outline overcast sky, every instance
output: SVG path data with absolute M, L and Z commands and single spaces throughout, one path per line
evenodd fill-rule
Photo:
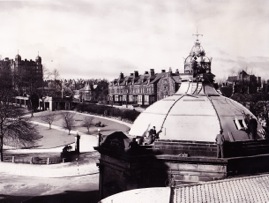
M 121 71 L 127 76 L 136 69 L 140 74 L 152 68 L 159 72 L 163 69 L 169 69 L 183 71 L 183 58 L 187 57 L 196 39 L 192 34 L 198 30 L 204 36 L 199 38 L 208 56 L 213 58 L 212 71 L 219 79 L 226 79 L 228 75 L 236 73 L 242 69 L 247 69 L 249 73 L 255 74 L 269 80 L 269 0 L 263 0 L 120 0 L 86 0 L 44 1 L 35 1 L 0 1 L 0 16 L 1 22 L 0 41 L 0 54 L 2 58 L 6 57 L 13 58 L 19 52 L 23 59 L 34 59 L 39 54 L 42 58 L 44 66 L 49 70 L 58 69 L 62 78 L 106 78 L 110 80 L 117 77 Z

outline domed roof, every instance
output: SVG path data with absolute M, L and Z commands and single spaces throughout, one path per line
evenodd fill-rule
M 200 74 L 201 73 L 207 72 L 211 72 L 211 61 L 206 55 L 205 51 L 201 45 L 200 41 L 197 39 L 188 56 L 185 60 L 184 63 L 184 73 L 194 74 L 196 76 Z
M 16 60 L 21 60 L 21 57 L 18 53 L 15 57 Z
M 191 50 L 190 55 L 192 56 L 196 56 L 198 57 L 205 54 L 205 52 L 202 46 L 201 45 L 199 40 L 197 39 L 195 42 L 195 43 Z
M 184 74 L 181 75 L 182 82 L 180 88 L 173 96 L 167 97 L 153 104 L 138 116 L 131 128 L 129 134 L 135 136 L 139 136 L 143 135 L 151 128 L 155 126 L 157 131 L 161 130 L 159 137 L 164 140 L 179 140 L 198 141 L 215 142 L 216 135 L 222 130 L 226 141 L 238 141 L 249 140 L 250 138 L 246 131 L 247 126 L 246 121 L 247 120 L 246 116 L 255 117 L 249 110 L 239 103 L 229 98 L 222 96 L 215 89 L 212 84 L 215 75 L 211 73 L 211 59 L 205 56 L 205 52 L 201 46 L 199 40 L 197 39 L 189 55 L 184 62 Z M 264 136 L 264 132 L 262 127 L 258 124 L 258 136 L 262 139 Z
M 203 57 L 203 62 L 204 62 L 208 63 L 212 61 L 207 57 Z
M 192 56 L 189 55 L 185 60 L 184 63 L 186 64 L 187 63 L 191 63 L 192 59 Z
M 198 141 L 215 142 L 216 135 L 222 130 L 226 141 L 239 141 L 248 140 L 249 136 L 243 128 L 246 127 L 244 119 L 247 114 L 254 116 L 247 108 L 235 101 L 219 94 L 211 85 L 204 82 L 186 81 L 182 83 L 180 88 L 177 93 L 172 96 L 163 99 L 153 104 L 138 116 L 131 128 L 129 134 L 135 136 L 140 136 L 149 130 L 152 126 L 156 126 L 156 131 L 163 130 L 159 135 L 161 140 L 179 140 Z M 258 130 L 262 132 L 262 127 L 258 124 Z M 264 137 L 259 131 L 258 136 Z
M 36 57 L 36 61 L 41 61 L 42 59 L 39 55 Z

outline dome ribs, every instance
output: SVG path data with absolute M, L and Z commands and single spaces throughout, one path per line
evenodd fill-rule
M 212 106 L 215 112 L 218 119 L 219 124 L 220 128 L 220 130 L 223 130 L 221 120 L 216 108 L 211 98 L 207 95 L 206 96 L 207 100 L 208 99 Z
M 161 127 L 161 131 L 167 118 L 172 109 L 178 101 L 184 97 L 186 95 L 183 95 L 181 96 L 177 99 L 175 101 L 173 104 L 173 106 L 172 104 L 168 111 L 163 121 Z

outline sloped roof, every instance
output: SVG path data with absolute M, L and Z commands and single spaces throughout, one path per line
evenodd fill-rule
M 174 193 L 171 193 L 171 189 L 169 187 L 157 188 L 147 188 L 131 190 L 119 193 L 106 198 L 100 201 L 103 203 L 108 203 L 112 202 L 117 203 L 121 203 L 126 202 L 127 198 L 129 203 L 137 202 L 144 203 L 150 202 L 159 203 L 167 203 L 171 202 L 178 203 L 200 203 L 204 202 L 217 203 L 221 202 L 237 203 L 241 202 L 248 203 L 252 202 L 253 203 L 259 202 L 264 203 L 269 201 L 269 175 L 267 174 L 265 175 L 261 175 L 237 178 L 226 179 L 224 180 L 214 181 L 192 185 L 185 185 L 174 189 Z
M 94 90 L 93 89 L 92 85 L 91 85 L 87 83 L 86 83 L 84 87 L 78 90 L 81 91 L 79 92 L 86 91 L 84 92 L 90 91 Z
M 229 81 L 233 82 L 238 80 L 238 77 L 236 76 L 229 76 L 227 80 L 228 81 Z
M 154 83 L 161 79 L 161 77 L 162 77 L 167 73 L 163 72 L 165 73 L 158 73 L 156 74 L 154 79 L 151 81 L 150 82 L 150 83 Z
M 119 78 L 115 79 L 110 83 L 113 84 L 126 85 L 126 83 L 129 84 L 131 83 L 135 85 L 148 84 L 148 82 L 151 84 L 153 84 L 157 82 L 164 76 L 168 73 L 166 72 L 162 72 L 160 73 L 156 73 L 152 75 L 148 73 L 143 74 L 136 77 L 134 75 L 126 76 L 123 78 Z M 181 77 L 176 73 L 172 73 L 171 76 L 173 80 L 177 83 L 180 83 L 181 81 Z
M 196 185 L 180 187 L 175 190 L 174 202 L 180 202 L 184 203 L 195 202 L 228 202 L 232 203 L 247 202 L 269 202 L 269 175 L 261 175 L 257 176 L 238 178 L 229 179 L 218 181 L 214 181 Z
M 175 82 L 180 83 L 181 83 L 181 77 L 178 75 L 173 75 L 172 78 L 173 78 Z

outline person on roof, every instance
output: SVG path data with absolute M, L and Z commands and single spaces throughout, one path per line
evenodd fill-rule
M 223 133 L 223 131 L 221 128 L 219 135 L 218 133 L 216 137 L 215 141 L 216 139 L 217 149 L 217 156 L 218 158 L 222 158 L 224 157 L 224 153 L 223 146 L 225 141 Z
M 250 116 L 250 119 L 248 123 L 248 130 L 249 134 L 253 140 L 257 140 L 258 136 L 257 138 L 257 120 L 252 116 Z
M 154 141 L 155 136 L 156 134 L 156 130 L 154 125 L 153 128 L 150 129 L 148 133 L 148 144 L 152 144 Z
M 138 147 L 138 142 L 137 144 L 136 138 L 132 138 L 131 142 L 129 143 L 129 147 L 130 149 L 134 149 Z
M 156 128 L 154 125 L 153 128 L 149 130 L 148 139 L 148 144 L 152 144 L 154 141 L 159 139 L 159 135 L 162 131 L 161 130 L 157 132 L 156 129 Z

